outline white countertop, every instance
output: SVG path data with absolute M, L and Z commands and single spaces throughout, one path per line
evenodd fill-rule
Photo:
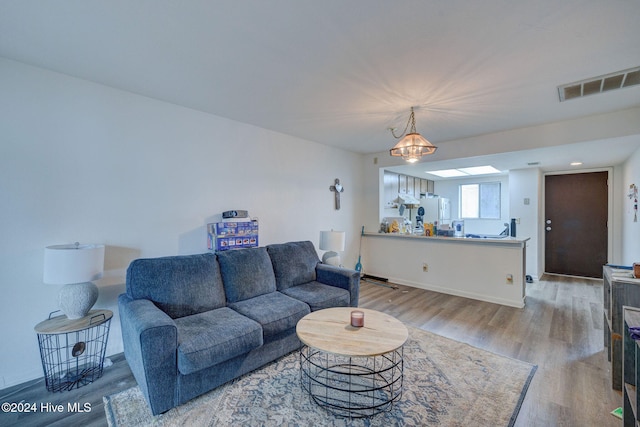
M 364 236 L 367 237 L 401 238 L 423 240 L 432 242 L 455 243 L 476 243 L 499 244 L 518 245 L 523 244 L 530 239 L 529 237 L 525 238 L 520 238 L 507 236 L 503 237 L 457 237 L 435 236 L 429 236 L 395 233 L 365 233 Z

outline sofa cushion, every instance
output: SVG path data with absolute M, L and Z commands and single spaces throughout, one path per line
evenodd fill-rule
M 133 299 L 147 299 L 152 301 L 173 319 L 207 311 L 226 306 L 225 294 L 216 257 L 213 253 L 195 254 L 197 255 L 175 256 L 146 259 L 138 259 L 131 262 L 128 268 L 126 278 L 126 294 Z
M 260 324 L 226 307 L 181 318 L 175 320 L 178 332 L 178 370 L 185 375 L 189 374 L 225 361 L 259 347 L 263 344 L 262 329 Z
M 271 259 L 276 279 L 276 285 L 278 290 L 283 290 L 290 287 L 316 280 L 316 265 L 320 261 L 312 242 L 307 241 L 276 244 L 267 246 L 267 250 Z
M 218 259 L 227 299 L 228 303 L 233 303 L 276 291 L 275 278 L 272 265 L 268 254 L 265 248 L 261 247 L 259 248 L 248 248 L 224 251 L 218 253 Z
M 332 307 L 348 307 L 350 304 L 350 294 L 347 290 L 313 281 L 286 289 L 281 292 L 288 296 L 302 301 L 309 305 L 311 311 L 315 311 Z
M 270 337 L 295 327 L 300 319 L 310 312 L 309 306 L 303 302 L 290 297 L 278 292 L 273 292 L 246 300 L 231 304 L 229 306 L 240 313 L 258 322 L 262 327 L 265 341 Z

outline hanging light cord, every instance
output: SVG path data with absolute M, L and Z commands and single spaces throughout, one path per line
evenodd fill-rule
M 410 116 L 403 132 L 400 136 L 396 136 L 395 131 L 394 133 L 394 128 L 389 128 L 394 138 L 399 139 L 403 137 L 407 134 L 407 128 L 408 130 L 410 123 L 411 125 L 410 133 L 417 133 L 416 131 L 415 118 L 413 107 L 411 107 L 411 111 Z

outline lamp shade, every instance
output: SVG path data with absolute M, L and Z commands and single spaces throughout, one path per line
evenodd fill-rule
M 418 133 L 409 133 L 390 150 L 391 156 L 398 156 L 411 163 L 416 162 L 424 155 L 432 154 L 436 151 L 437 147 L 436 147 Z
M 322 250 L 339 252 L 344 251 L 345 247 L 345 231 L 320 231 L 320 241 L 319 248 Z
M 47 284 L 62 285 L 88 282 L 102 277 L 104 266 L 104 255 L 105 249 L 104 245 L 88 244 L 82 245 L 76 244 L 55 245 L 46 247 L 44 254 L 44 268 L 43 281 Z

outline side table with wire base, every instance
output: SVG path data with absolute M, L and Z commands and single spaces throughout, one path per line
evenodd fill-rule
M 301 379 L 302 387 L 318 405 L 323 406 L 336 415 L 352 418 L 370 417 L 382 412 L 391 410 L 393 406 L 402 396 L 403 374 L 403 352 L 401 348 L 382 355 L 370 357 L 346 357 L 317 350 L 304 346 L 300 353 Z
M 351 418 L 372 417 L 382 412 L 392 410 L 395 403 L 401 399 L 404 371 L 403 346 L 408 337 L 408 330 L 401 322 L 391 316 L 372 310 L 359 308 L 364 314 L 364 327 L 352 327 L 349 321 L 352 308 L 346 307 L 337 307 L 312 312 L 299 321 L 296 329 L 298 336 L 304 345 L 300 351 L 300 363 L 301 385 L 314 402 L 336 415 Z
M 91 310 L 86 316 L 80 319 L 69 319 L 64 315 L 51 317 L 52 312 L 48 319 L 36 325 L 34 329 L 37 334 L 47 391 L 53 392 L 66 391 L 91 383 L 102 376 L 104 364 L 104 360 L 110 325 L 113 314 L 110 310 Z

